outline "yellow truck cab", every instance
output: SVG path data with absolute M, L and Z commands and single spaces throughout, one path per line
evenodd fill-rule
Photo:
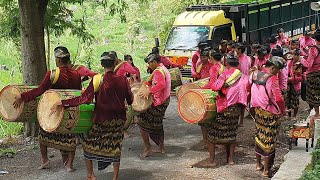
M 247 48 L 252 42 L 266 43 L 271 34 L 276 33 L 276 30 L 281 27 L 285 30 L 285 35 L 289 37 L 294 37 L 301 34 L 306 30 L 314 30 L 317 23 L 317 12 L 310 10 L 310 2 L 317 2 L 317 0 L 281 0 L 260 4 L 256 3 L 246 4 L 235 4 L 197 5 L 186 8 L 186 10 L 176 17 L 165 44 L 164 55 L 168 57 L 173 63 L 185 66 L 181 72 L 183 77 L 191 80 L 191 59 L 193 54 L 197 49 L 197 44 L 211 39 L 212 47 L 217 47 L 222 40 L 235 40 L 247 44 Z

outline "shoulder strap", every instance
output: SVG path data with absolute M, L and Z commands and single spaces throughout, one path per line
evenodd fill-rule
M 147 82 L 152 82 L 152 80 L 154 76 L 155 71 L 159 71 L 165 78 L 166 76 L 165 77 L 166 73 L 161 67 L 157 67 L 152 73 L 148 79 L 147 78 Z
M 197 65 L 196 72 L 199 74 L 201 72 L 202 68 L 203 65 L 201 63 L 198 67 Z
M 98 74 L 93 77 L 93 82 L 94 92 L 98 92 L 101 85 L 103 81 L 103 74 Z
M 125 63 L 125 61 L 121 61 L 118 65 L 115 66 L 114 71 L 115 73 L 121 66 L 121 65 Z
M 221 66 L 218 73 L 220 75 L 224 72 L 225 68 L 221 63 Z
M 231 86 L 241 78 L 242 74 L 240 70 L 236 69 L 230 77 L 226 80 L 225 85 L 226 87 L 230 87 Z
M 269 74 L 265 72 L 259 71 L 255 71 L 253 74 L 252 78 L 252 82 L 256 84 L 266 86 L 266 83 L 269 78 L 273 76 L 274 75 Z
M 51 70 L 50 79 L 52 84 L 54 84 L 58 81 L 60 74 L 60 70 L 58 66 L 55 70 Z

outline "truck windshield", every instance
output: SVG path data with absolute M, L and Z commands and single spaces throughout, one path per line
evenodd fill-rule
M 173 27 L 173 28 L 170 33 L 167 40 L 165 49 L 170 50 L 196 50 L 197 46 L 199 42 L 208 40 L 209 34 L 209 27 L 203 26 L 182 26 L 178 27 Z

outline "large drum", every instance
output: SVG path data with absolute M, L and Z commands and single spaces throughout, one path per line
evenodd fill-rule
M 202 79 L 194 82 L 184 84 L 181 86 L 176 88 L 176 95 L 178 99 L 180 99 L 182 95 L 186 92 L 191 89 L 200 89 L 206 85 L 209 81 L 209 78 L 204 78 L 206 79 Z
M 182 76 L 181 72 L 179 68 L 173 68 L 169 69 L 169 70 L 171 78 L 171 90 L 174 91 L 176 87 L 181 86 L 182 84 Z
M 85 133 L 90 130 L 93 124 L 92 120 L 94 107 L 94 104 L 84 104 L 76 107 L 72 107 L 62 110 L 56 112 L 50 116 L 51 109 L 54 103 L 58 101 L 64 100 L 76 97 L 81 95 L 81 90 L 47 90 L 43 95 L 39 103 L 37 112 L 39 124 L 41 128 L 47 132 L 70 133 Z
M 190 124 L 201 123 L 209 123 L 215 120 L 216 116 L 216 103 L 215 99 L 217 95 L 217 93 L 211 90 L 205 89 L 192 89 L 187 92 L 179 99 L 178 104 L 178 111 L 183 120 Z
M 143 112 L 149 108 L 152 104 L 153 102 L 153 98 L 151 94 L 149 95 L 148 99 L 140 97 L 139 94 L 143 89 L 148 88 L 144 83 L 135 83 L 131 85 L 131 90 L 134 96 L 134 98 L 132 106 L 133 111 L 138 112 Z
M 34 100 L 27 103 L 22 103 L 19 108 L 15 109 L 13 105 L 16 99 L 15 97 L 20 94 L 24 92 L 29 91 L 35 88 L 36 88 L 36 86 L 14 85 L 8 85 L 1 90 L 0 95 L 0 117 L 2 117 L 4 121 L 13 122 L 23 122 L 32 121 L 37 122 L 36 120 L 37 108 L 38 100 Z

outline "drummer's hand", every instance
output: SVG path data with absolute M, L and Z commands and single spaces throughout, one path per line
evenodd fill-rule
M 15 99 L 16 99 L 14 103 L 13 104 L 14 108 L 16 109 L 20 107 L 23 101 L 20 94 L 19 94 L 17 95 L 16 95 Z
M 141 95 L 139 96 L 147 99 L 148 99 L 150 93 L 151 93 L 149 89 L 149 88 L 144 89 L 146 90 L 141 91 L 139 95 Z
M 62 103 L 63 102 L 59 101 L 54 104 L 53 105 L 50 110 L 51 110 L 49 116 L 50 117 L 56 112 L 61 109 L 63 108 Z

